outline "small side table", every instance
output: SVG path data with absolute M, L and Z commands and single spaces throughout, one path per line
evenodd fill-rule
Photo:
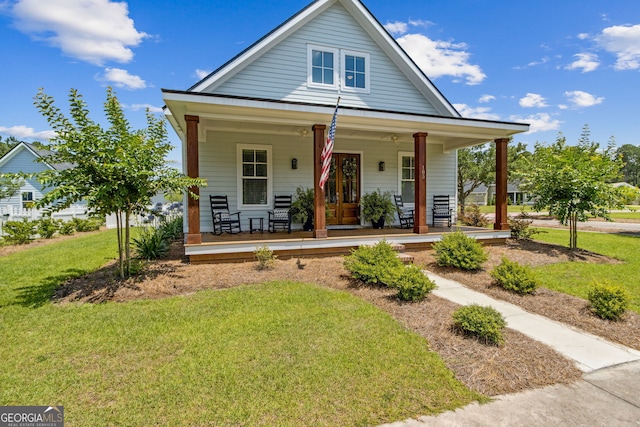
M 253 234 L 254 231 L 258 231 L 263 234 L 263 218 L 261 217 L 249 217 L 250 234 Z M 254 223 L 255 221 L 255 225 L 254 227 Z

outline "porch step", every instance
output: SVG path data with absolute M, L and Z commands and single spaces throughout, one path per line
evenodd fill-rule
M 394 251 L 401 253 L 405 251 L 405 245 L 400 244 L 396 243 L 391 243 L 391 246 Z
M 404 264 L 408 264 L 413 263 L 414 259 L 414 256 L 404 253 L 398 253 L 397 256 Z

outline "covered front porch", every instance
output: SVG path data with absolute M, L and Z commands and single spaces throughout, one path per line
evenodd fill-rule
M 383 239 L 393 244 L 403 245 L 407 251 L 429 249 L 434 242 L 441 240 L 444 234 L 459 230 L 487 245 L 501 244 L 511 235 L 508 230 L 494 230 L 472 227 L 429 227 L 429 232 L 425 234 L 415 234 L 413 230 L 394 227 L 375 229 L 366 227 L 336 228 L 329 226 L 327 230 L 327 237 L 322 239 L 314 238 L 312 231 L 294 231 L 290 233 L 279 231 L 274 233 L 264 232 L 246 232 L 231 234 L 213 235 L 207 232 L 201 235 L 201 244 L 185 244 L 185 253 L 192 263 L 241 262 L 254 260 L 254 252 L 257 248 L 267 245 L 279 258 L 332 256 L 348 254 L 350 250 L 361 245 L 375 244 Z
M 351 248 L 392 236 L 396 243 L 427 247 L 449 230 L 433 227 L 432 209 L 434 196 L 443 195 L 450 197 L 454 225 L 457 202 L 457 149 L 489 142 L 496 144 L 496 205 L 494 231 L 478 230 L 477 235 L 491 242 L 509 237 L 507 218 L 507 146 L 511 135 L 527 130 L 528 126 L 521 124 L 378 110 L 349 106 L 340 107 L 333 154 L 338 153 L 338 182 L 342 171 L 347 175 L 344 165 L 353 161 L 356 179 L 348 180 L 350 191 L 338 186 L 335 193 L 326 193 L 318 184 L 322 167 L 321 155 L 335 107 L 325 105 L 165 90 L 164 97 L 168 107 L 167 116 L 183 141 L 183 164 L 187 175 L 208 179 L 208 187 L 191 189 L 200 199 L 188 198 L 185 215 L 186 253 L 192 262 L 210 262 L 239 259 L 265 244 L 281 256 L 296 256 L 347 253 Z M 294 194 L 297 187 L 312 188 L 314 193 L 314 223 L 312 232 L 295 232 L 282 238 L 279 233 L 261 236 L 243 234 L 238 236 L 209 237 L 212 225 L 209 197 L 213 195 L 229 195 L 229 210 L 241 212 L 242 229 L 247 229 L 249 219 L 264 218 L 273 206 L 274 195 Z M 414 227 L 408 230 L 389 228 L 382 231 L 369 231 L 360 211 L 360 196 L 376 190 L 387 191 L 409 198 L 414 214 Z M 332 206 L 332 197 L 344 201 L 346 192 L 351 195 L 348 205 L 341 211 Z M 339 224 L 356 226 L 355 230 L 332 229 L 332 221 L 327 221 L 326 211 Z M 252 186 L 260 180 L 260 191 L 251 193 Z M 261 176 L 256 174 L 262 166 Z

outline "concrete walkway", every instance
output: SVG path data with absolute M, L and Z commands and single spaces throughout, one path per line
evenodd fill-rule
M 485 294 L 470 289 L 457 282 L 427 272 L 427 276 L 437 284 L 437 289 L 433 291 L 434 295 L 444 298 L 461 305 L 477 304 L 491 306 L 503 314 L 507 322 L 507 326 L 549 346 L 575 362 L 577 367 L 583 371 L 587 372 L 627 362 L 640 360 L 640 352 L 611 342 L 542 316 L 530 313 L 515 305 L 489 297 Z
M 552 386 L 509 395 L 497 396 L 493 402 L 482 405 L 475 403 L 455 411 L 446 412 L 437 416 L 427 416 L 383 425 L 389 427 L 457 426 L 640 426 L 640 352 L 589 334 L 572 327 L 526 311 L 515 305 L 492 298 L 482 293 L 474 291 L 456 282 L 428 272 L 426 273 L 438 286 L 433 294 L 462 305 L 474 304 L 489 305 L 501 312 L 507 321 L 507 326 L 548 345 L 574 362 L 585 374 L 582 380 L 574 384 Z

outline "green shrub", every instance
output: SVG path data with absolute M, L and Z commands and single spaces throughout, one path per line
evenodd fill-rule
M 8 221 L 3 225 L 4 239 L 8 244 L 29 244 L 33 239 L 36 231 L 35 223 L 23 217 L 22 221 Z
M 151 227 L 141 227 L 139 230 L 139 237 L 131 239 L 137 257 L 142 259 L 149 260 L 158 259 L 166 255 L 169 249 L 168 241 L 162 230 Z
M 48 217 L 43 217 L 36 222 L 36 227 L 38 235 L 42 238 L 49 239 L 53 238 L 55 234 L 59 231 L 61 221 Z
M 344 265 L 347 270 L 351 272 L 351 276 L 368 284 L 375 284 L 390 285 L 393 281 L 397 269 L 404 267 L 404 264 L 398 259 L 397 254 L 392 247 L 387 241 L 383 240 L 373 246 L 362 246 L 351 251 L 351 255 L 345 257 L 344 261 Z
M 183 233 L 183 220 L 182 216 L 179 216 L 169 220 L 163 219 L 160 224 L 160 228 L 168 240 L 176 240 L 180 239 Z
M 258 262 L 257 269 L 262 270 L 272 269 L 275 265 L 275 261 L 277 257 L 271 249 L 267 245 L 263 245 L 263 246 L 255 249 L 254 254 Z
M 437 264 L 441 266 L 450 266 L 466 270 L 479 270 L 488 257 L 482 245 L 478 241 L 471 237 L 466 236 L 462 231 L 456 231 L 445 235 L 441 241 L 434 243 L 433 248 L 436 253 Z
M 504 343 L 504 338 L 502 332 L 507 323 L 501 313 L 489 306 L 481 306 L 477 304 L 461 307 L 454 311 L 453 315 L 454 327 L 462 331 L 467 334 L 471 334 L 488 343 L 496 345 L 500 345 Z
M 600 317 L 607 320 L 618 320 L 622 318 L 630 303 L 630 296 L 625 289 L 607 284 L 596 284 L 588 291 L 588 299 L 591 305 L 591 310 Z
M 412 264 L 405 267 L 400 267 L 394 276 L 392 284 L 390 286 L 397 289 L 398 291 L 397 297 L 402 300 L 415 302 L 423 300 L 429 292 L 430 292 L 436 287 L 435 283 L 428 278 L 420 268 Z
M 508 290 L 512 290 L 521 294 L 529 294 L 534 292 L 539 285 L 536 275 L 530 267 L 511 261 L 504 257 L 503 256 L 501 263 L 492 270 L 490 274 L 497 282 L 499 285 Z
M 61 223 L 59 230 L 59 234 L 64 235 L 70 235 L 74 234 L 76 230 L 75 227 L 74 223 L 71 221 L 67 221 L 69 222 L 65 222 Z
M 101 224 L 101 220 L 94 218 L 90 218 L 86 219 L 82 218 L 73 218 L 71 222 L 72 222 L 74 226 L 76 231 L 81 232 L 86 232 L 99 230 Z
M 529 240 L 536 234 L 540 233 L 540 231 L 530 227 L 533 221 L 530 215 L 523 210 L 516 216 L 507 218 L 511 233 L 511 238 L 518 240 Z
M 490 222 L 486 215 L 482 214 L 478 205 L 476 204 L 472 204 L 465 208 L 464 214 L 460 218 L 460 220 L 463 225 L 469 226 L 486 228 Z

